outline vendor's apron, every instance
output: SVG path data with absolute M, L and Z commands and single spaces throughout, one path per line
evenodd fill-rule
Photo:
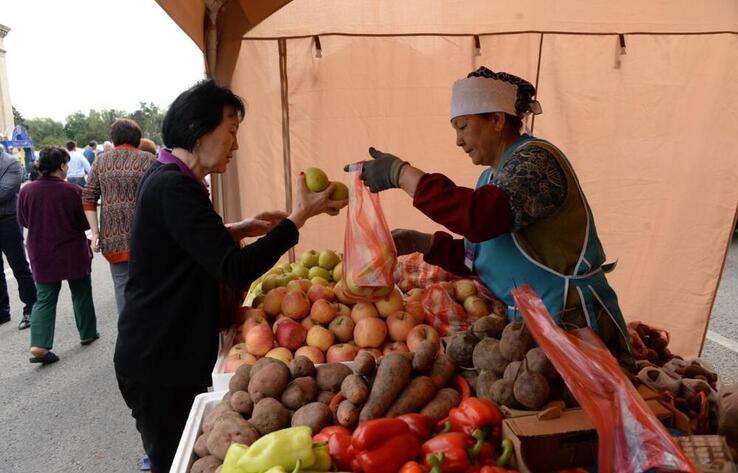
M 568 160 L 552 144 L 528 135 L 522 135 L 504 154 L 495 173 L 496 177 L 511 155 L 521 147 L 533 143 L 558 151 L 554 155 L 564 171 L 570 173 L 569 182 L 575 182 L 587 213 L 587 227 L 582 250 L 573 274 L 569 275 L 557 272 L 533 259 L 524 251 L 513 231 L 477 244 L 465 240 L 467 266 L 473 261 L 473 268 L 490 290 L 508 305 L 508 319 L 520 321 L 521 317 L 515 306 L 511 291 L 518 285 L 527 283 L 540 295 L 546 307 L 558 325 L 561 321 L 561 313 L 565 309 L 569 291 L 577 291 L 588 324 L 595 332 L 599 331 L 594 303 L 596 299 L 618 328 L 629 348 L 628 332 L 615 293 L 606 280 L 605 274 L 613 269 L 615 264 L 605 264 L 605 254 L 597 234 L 591 210 Z M 491 176 L 491 169 L 487 169 L 481 175 L 477 183 L 477 188 L 489 183 L 496 184 L 495 178 Z

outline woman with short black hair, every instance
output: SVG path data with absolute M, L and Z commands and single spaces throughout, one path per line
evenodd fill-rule
M 74 314 L 82 345 L 88 345 L 98 338 L 90 277 L 92 254 L 85 232 L 89 227 L 82 208 L 80 187 L 65 181 L 69 158 L 68 152 L 59 147 L 47 147 L 41 150 L 37 164 L 40 176 L 37 180 L 22 187 L 18 197 L 17 218 L 19 223 L 28 229 L 27 246 L 31 267 L 37 290 L 37 300 L 33 307 L 31 317 L 31 363 L 50 364 L 60 359 L 52 352 L 57 302 L 62 280 L 67 280 L 71 291 Z
M 119 334 L 115 352 L 115 367 L 121 392 L 135 419 L 154 473 L 169 470 L 194 397 L 207 390 L 218 349 L 220 284 L 242 291 L 275 264 L 282 255 L 298 242 L 298 230 L 310 217 L 323 213 L 336 214 L 348 201 L 330 201 L 334 185 L 319 193 L 309 192 L 302 174 L 297 180 L 293 211 L 288 215 L 281 211 L 266 212 L 227 227 L 214 209 L 203 181 L 207 174 L 223 173 L 238 146 L 237 131 L 245 113 L 245 105 L 233 92 L 210 81 L 203 81 L 180 95 L 169 108 L 163 122 L 162 135 L 165 146 L 139 185 L 131 236 L 129 260 L 130 277 L 125 293 L 125 306 L 119 321 Z M 263 236 L 251 244 L 241 247 L 239 243 L 243 237 Z

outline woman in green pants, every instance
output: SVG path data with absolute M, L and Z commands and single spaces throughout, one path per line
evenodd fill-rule
M 62 281 L 67 280 L 71 291 L 74 314 L 82 345 L 88 345 L 98 338 L 90 278 L 92 254 L 85 232 L 89 227 L 82 205 L 80 187 L 65 181 L 69 158 L 68 152 L 59 147 L 47 147 L 41 151 L 37 165 L 41 177 L 21 189 L 18 199 L 17 218 L 19 223 L 28 229 L 27 246 L 33 276 L 37 290 L 37 300 L 31 313 L 31 362 L 46 364 L 58 361 L 59 357 L 50 351 L 53 345 L 57 301 Z

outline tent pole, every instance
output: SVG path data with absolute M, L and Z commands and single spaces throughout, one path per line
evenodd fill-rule
M 282 121 L 283 156 L 285 195 L 285 205 L 286 211 L 289 215 L 292 210 L 292 175 L 291 162 L 290 139 L 289 111 L 288 98 L 287 56 L 286 43 L 286 39 L 279 39 L 278 42 L 281 97 Z M 295 252 L 294 247 L 289 249 L 288 254 L 290 263 L 295 261 Z
M 536 100 L 539 95 L 539 89 L 538 91 L 540 74 L 542 52 L 542 48 L 544 33 L 540 33 L 538 57 L 536 76 L 535 82 L 536 96 Z M 531 125 L 531 135 L 535 134 L 534 133 L 535 121 L 536 114 L 532 114 Z

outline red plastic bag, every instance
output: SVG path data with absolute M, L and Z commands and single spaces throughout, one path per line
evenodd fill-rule
M 435 283 L 443 281 L 450 281 L 458 278 L 454 275 L 446 271 L 440 267 L 425 262 L 422 254 L 418 252 L 398 257 L 397 262 L 394 272 L 394 280 L 401 291 L 406 292 L 414 288 L 425 288 Z
M 529 330 L 564 380 L 572 393 L 594 422 L 599 436 L 598 466 L 601 473 L 616 472 L 642 472 L 652 468 L 664 468 L 678 471 L 697 472 L 665 428 L 651 412 L 623 372 L 618 363 L 592 329 L 583 329 L 567 332 L 556 326 L 540 297 L 526 284 L 511 292 Z
M 357 300 L 374 300 L 386 296 L 394 288 L 393 273 L 397 255 L 393 240 L 381 207 L 378 194 L 369 192 L 361 179 L 362 166 L 360 163 L 351 165 L 349 183 L 349 201 L 344 243 L 343 290 L 349 296 Z
M 441 283 L 435 283 L 425 289 L 422 296 L 421 303 L 425 312 L 425 319 L 427 323 L 435 328 L 441 336 L 444 336 L 466 330 L 475 321 L 470 319 L 464 308 L 453 299 L 446 290 Z

